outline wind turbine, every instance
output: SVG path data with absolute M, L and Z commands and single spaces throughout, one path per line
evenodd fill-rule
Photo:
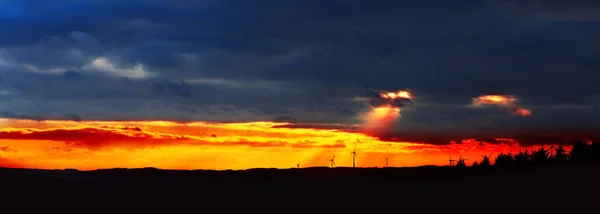
M 449 157 L 449 166 L 453 166 L 453 163 L 457 160 L 452 159 L 451 155 L 452 154 L 448 153 Z
M 297 168 L 300 168 L 300 163 L 295 164 L 297 165 Z
M 356 151 L 356 145 L 355 143 L 355 148 L 353 152 L 351 152 L 352 158 L 352 166 L 354 169 L 355 165 L 355 159 L 359 158 L 358 157 Z
M 389 161 L 388 157 L 385 157 L 385 167 L 388 167 L 388 161 Z
M 493 154 L 493 152 L 490 152 L 489 156 L 483 155 L 483 157 L 482 155 L 483 159 L 480 164 L 480 166 L 482 162 L 483 164 L 486 159 L 487 159 L 487 162 L 491 165 L 492 165 L 491 160 L 492 162 L 492 158 L 491 158 Z
M 486 158 L 487 157 L 488 159 L 489 157 L 490 161 L 493 153 L 492 151 L 488 156 L 484 155 L 481 157 Z
M 465 161 L 469 159 L 467 158 L 463 158 L 463 156 L 462 151 L 458 161 L 456 165 L 458 167 L 464 167 L 466 166 L 466 162 Z
M 334 162 L 335 157 L 335 153 L 329 161 L 331 165 L 331 167 L 332 169 L 335 165 L 335 160 Z

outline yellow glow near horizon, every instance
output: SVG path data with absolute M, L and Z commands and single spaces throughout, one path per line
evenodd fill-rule
M 466 141 L 461 144 L 453 144 L 449 146 L 440 146 L 411 142 L 387 142 L 366 134 L 329 129 L 289 128 L 272 128 L 286 123 L 259 122 L 241 123 L 208 123 L 204 122 L 182 123 L 159 121 L 88 121 L 84 122 L 62 121 L 0 120 L 0 166 L 53 169 L 60 168 L 73 168 L 85 170 L 103 168 L 131 168 L 152 167 L 168 169 L 236 169 L 259 168 L 290 168 L 299 163 L 301 167 L 318 166 L 328 166 L 328 161 L 335 153 L 337 166 L 351 166 L 351 152 L 357 142 L 358 161 L 356 166 L 363 167 L 384 166 L 386 157 L 389 157 L 389 166 L 412 166 L 432 164 L 441 165 L 447 164 L 447 153 L 463 151 L 464 155 L 477 157 L 490 151 L 516 151 L 520 148 L 515 144 L 487 145 L 481 148 L 476 141 Z

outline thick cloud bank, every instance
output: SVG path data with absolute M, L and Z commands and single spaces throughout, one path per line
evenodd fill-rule
M 257 0 L 249 4 L 229 0 L 215 1 L 66 1 L 59 4 L 34 0 L 4 1 L 0 18 L 0 109 L 1 117 L 82 120 L 144 120 L 271 121 L 279 115 L 292 115 L 304 123 L 358 124 L 357 116 L 374 106 L 385 104 L 408 108 L 402 114 L 402 124 L 396 124 L 398 130 L 430 131 L 510 132 L 524 128 L 598 127 L 600 98 L 598 51 L 600 47 L 600 5 L 595 1 L 578 0 L 568 1 L 483 1 L 467 0 L 399 1 L 371 2 L 367 1 Z M 513 117 L 501 108 L 471 108 L 471 99 L 483 94 L 510 94 L 520 99 L 518 104 L 534 112 L 528 117 Z M 414 104 L 402 99 L 389 100 L 372 97 L 366 102 L 353 99 L 370 89 L 410 89 L 415 96 Z

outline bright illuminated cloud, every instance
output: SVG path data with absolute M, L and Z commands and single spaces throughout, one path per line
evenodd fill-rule
M 388 128 L 391 125 L 400 117 L 400 113 L 401 109 L 397 107 L 391 106 L 384 106 L 380 107 L 376 107 L 371 110 L 365 114 L 366 121 L 365 126 L 368 129 Z
M 401 109 L 403 107 L 408 103 L 412 103 L 412 95 L 409 91 L 402 90 L 395 92 L 381 92 L 371 91 L 364 96 L 369 99 L 369 103 L 373 108 L 363 116 L 365 121 L 365 127 L 372 132 L 377 131 L 377 129 L 383 129 L 391 127 L 396 120 L 400 117 Z
M 519 108 L 515 110 L 515 114 L 519 115 L 520 116 L 530 116 L 532 113 L 532 111 L 528 109 L 523 108 Z
M 472 99 L 474 100 L 472 104 L 475 106 L 490 105 L 497 105 L 508 106 L 512 105 L 516 102 L 516 98 L 514 96 L 510 95 L 483 95 Z
M 156 74 L 149 72 L 145 70 L 142 64 L 138 63 L 131 68 L 127 68 L 119 67 L 111 62 L 110 60 L 104 57 L 100 57 L 95 59 L 90 63 L 83 67 L 84 70 L 93 70 L 98 71 L 105 72 L 110 75 L 121 77 L 136 78 L 144 78 L 156 76 Z
M 518 106 L 516 97 L 511 95 L 483 95 L 472 99 L 472 106 L 477 107 L 488 105 L 494 105 L 501 106 L 508 109 L 512 113 L 518 116 L 530 116 L 533 112 L 529 109 L 524 108 Z

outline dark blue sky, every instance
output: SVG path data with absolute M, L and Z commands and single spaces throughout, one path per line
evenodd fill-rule
M 76 0 L 66 1 L 18 0 L 2 2 L 0 7 L 0 113 L 2 117 L 92 120 L 137 119 L 238 121 L 269 120 L 282 115 L 294 115 L 300 122 L 356 124 L 358 115 L 368 110 L 368 104 L 352 98 L 372 89 L 383 90 L 411 89 L 416 103 L 404 109 L 396 128 L 403 130 L 464 132 L 491 131 L 513 132 L 527 128 L 551 129 L 568 127 L 572 129 L 595 129 L 600 119 L 600 3 L 591 0 L 549 1 L 524 0 L 520 1 L 440 0 L 423 1 L 295 0 L 237 0 L 161 1 L 108 0 L 104 1 Z M 533 110 L 532 117 L 513 117 L 500 108 L 469 108 L 471 98 L 486 93 L 502 93 L 517 96 L 520 105 Z

